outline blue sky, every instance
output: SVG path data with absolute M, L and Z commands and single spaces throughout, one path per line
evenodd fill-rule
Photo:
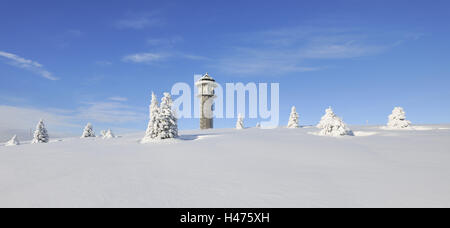
M 385 124 L 393 106 L 403 106 L 412 123 L 450 123 L 449 91 L 450 57 L 449 1 L 176 1 L 40 1 L 2 0 L 0 6 L 0 109 L 6 121 L 1 122 L 0 128 L 29 128 L 41 117 L 45 117 L 55 130 L 76 132 L 87 122 L 92 122 L 98 130 L 110 127 L 119 131 L 145 129 L 150 92 L 154 91 L 160 96 L 177 82 L 193 83 L 193 74 L 209 72 L 219 83 L 236 82 L 280 82 L 280 124 L 286 125 L 291 105 L 296 105 L 302 125 L 316 124 L 328 106 L 333 106 L 337 114 L 350 124 Z M 180 119 L 180 129 L 198 128 L 198 119 Z M 216 127 L 233 127 L 235 120 L 216 120 Z M 254 126 L 259 120 L 248 120 L 247 125 Z

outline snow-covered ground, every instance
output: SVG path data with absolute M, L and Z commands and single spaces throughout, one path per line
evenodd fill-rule
M 350 126 L 356 135 L 337 138 L 310 134 L 319 130 L 312 127 L 293 129 L 259 129 L 255 128 L 242 130 L 227 129 L 180 131 L 181 139 L 157 144 L 139 144 L 144 133 L 134 134 L 112 139 L 90 138 L 85 139 L 75 138 L 54 139 L 48 144 L 33 145 L 25 143 L 19 146 L 6 147 L 0 144 L 0 207 L 450 207 L 450 125 L 429 125 L 406 131 L 385 130 L 375 126 L 356 127 Z

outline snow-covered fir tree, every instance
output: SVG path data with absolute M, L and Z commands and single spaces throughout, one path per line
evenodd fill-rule
M 259 121 L 256 125 L 256 128 L 261 128 L 261 125 Z
M 5 145 L 6 146 L 15 146 L 20 144 L 20 142 L 18 140 L 16 135 L 15 135 L 11 138 L 12 139 L 8 141 Z
M 342 119 L 335 115 L 335 114 L 331 108 L 330 106 L 326 111 L 325 115 L 321 118 L 321 120 L 317 126 L 321 130 L 318 135 L 335 136 L 343 136 L 347 135 L 352 136 L 354 135 L 352 131 L 348 129 L 344 122 L 343 123 Z
M 236 129 L 244 129 L 244 116 L 240 113 L 239 112 L 238 117 L 236 124 Z
M 299 116 L 297 112 L 296 113 L 296 109 L 294 105 L 291 109 L 291 111 L 288 124 L 287 127 L 288 128 L 299 128 L 299 123 L 298 125 L 299 120 Z
M 106 139 L 116 138 L 115 137 L 115 136 L 111 130 L 112 129 L 109 129 L 105 132 L 104 133 L 103 138 Z
M 34 138 L 33 136 L 32 144 L 43 143 L 48 143 L 49 141 L 49 136 L 44 124 L 43 120 L 41 119 L 38 123 L 36 127 L 36 129 L 34 133 Z
M 172 109 L 173 102 L 172 101 L 171 95 L 168 93 L 164 93 L 164 95 L 162 99 L 161 98 L 161 102 L 156 121 L 157 135 L 155 138 L 162 139 L 174 138 L 178 137 L 178 128 L 176 115 L 174 111 Z
M 81 138 L 97 137 L 95 135 L 95 133 L 93 130 L 93 127 L 91 123 L 88 123 L 85 127 L 82 135 Z
M 101 133 L 100 133 L 102 138 L 104 138 L 106 134 L 107 131 L 106 130 L 102 130 Z
M 406 119 L 406 115 L 402 107 L 395 107 L 393 110 L 391 116 L 390 114 L 388 118 L 389 120 L 387 126 L 390 128 L 396 129 L 400 129 L 407 128 L 411 126 L 411 122 L 407 120 Z
M 152 91 L 152 96 L 151 103 L 149 107 L 149 120 L 146 132 L 144 137 L 141 142 L 146 142 L 150 140 L 154 139 L 158 137 L 158 122 L 159 112 L 158 101 L 156 96 Z

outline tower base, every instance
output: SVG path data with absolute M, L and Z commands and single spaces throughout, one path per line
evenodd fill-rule
M 213 127 L 213 119 L 205 118 L 200 118 L 200 129 L 212 129 Z

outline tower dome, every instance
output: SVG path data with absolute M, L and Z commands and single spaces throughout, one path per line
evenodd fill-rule
M 203 75 L 199 80 L 200 81 L 210 81 L 215 82 L 215 80 L 207 73 Z
M 198 87 L 199 91 L 199 97 L 204 96 L 214 96 L 214 88 L 218 87 L 217 86 L 214 79 L 207 73 L 205 74 L 194 84 Z

